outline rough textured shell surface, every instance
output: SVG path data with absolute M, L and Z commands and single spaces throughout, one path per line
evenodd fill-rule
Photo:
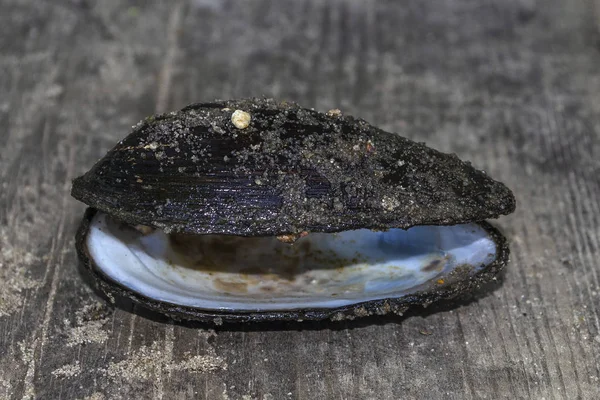
M 406 228 L 416 225 L 453 224 L 494 218 L 514 211 L 515 201 L 510 190 L 452 154 L 445 154 L 397 135 L 380 130 L 359 119 L 333 112 L 326 114 L 269 99 L 249 99 L 190 105 L 180 111 L 148 118 L 140 123 L 86 174 L 74 181 L 72 192 L 74 197 L 127 223 L 149 225 L 171 232 L 200 234 L 215 233 L 255 236 L 311 231 L 332 232 L 358 228 L 384 229 L 393 227 Z M 250 113 L 251 119 L 247 128 L 239 129 L 230 120 L 235 109 Z

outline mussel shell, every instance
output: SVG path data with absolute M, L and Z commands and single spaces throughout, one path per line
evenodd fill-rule
M 333 232 L 361 228 L 377 229 L 406 228 L 416 225 L 449 225 L 483 220 L 512 212 L 516 206 L 514 196 L 508 188 L 452 154 L 445 154 L 397 135 L 380 130 L 359 119 L 334 113 L 324 114 L 289 103 L 281 103 L 268 99 L 248 99 L 191 105 L 180 111 L 149 118 L 139 124 L 86 174 L 74 180 L 72 191 L 74 197 L 127 223 L 151 226 L 170 232 L 197 234 L 228 234 L 248 236 L 276 235 L 306 231 Z M 237 108 L 251 114 L 250 126 L 239 130 L 230 120 Z
M 336 308 L 300 309 L 254 312 L 234 312 L 211 310 L 173 304 L 147 297 L 116 282 L 102 272 L 91 257 L 86 244 L 91 222 L 98 211 L 88 207 L 76 236 L 76 246 L 79 258 L 91 276 L 98 290 L 113 301 L 124 298 L 151 310 L 178 320 L 194 320 L 219 324 L 226 322 L 238 323 L 278 321 L 331 320 L 337 321 L 372 315 L 382 315 L 390 313 L 402 314 L 409 308 L 418 305 L 422 306 L 441 301 L 447 301 L 469 293 L 478 287 L 495 279 L 508 262 L 509 252 L 506 240 L 497 229 L 486 222 L 478 223 L 489 235 L 496 244 L 496 260 L 474 274 L 472 270 L 459 268 L 438 276 L 422 285 L 409 294 L 399 297 L 368 301 Z

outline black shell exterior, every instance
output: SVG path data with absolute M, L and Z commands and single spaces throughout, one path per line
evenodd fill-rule
M 495 279 L 509 261 L 509 249 L 506 240 L 500 232 L 485 221 L 477 223 L 487 231 L 490 237 L 496 244 L 496 258 L 494 262 L 474 274 L 471 266 L 458 267 L 423 284 L 412 293 L 398 297 L 369 301 L 336 308 L 307 309 L 253 312 L 230 312 L 218 310 L 211 310 L 168 303 L 149 298 L 114 281 L 103 273 L 95 264 L 87 248 L 86 241 L 92 219 L 98 211 L 88 207 L 76 236 L 76 244 L 78 255 L 86 271 L 90 274 L 97 289 L 113 303 L 121 299 L 127 299 L 148 309 L 170 317 L 176 320 L 193 320 L 217 324 L 228 323 L 248 323 L 278 321 L 295 321 L 326 320 L 339 321 L 374 315 L 382 315 L 393 313 L 401 315 L 408 309 L 415 306 L 424 306 L 441 301 L 450 301 L 462 295 L 470 293 L 479 287 Z
M 92 207 L 103 211 L 128 223 L 152 226 L 170 232 L 198 234 L 228 234 L 248 236 L 261 236 L 308 231 L 331 232 L 360 228 L 383 229 L 395 227 L 406 228 L 416 225 L 448 225 L 483 220 L 512 212 L 516 206 L 514 196 L 508 188 L 452 154 L 445 154 L 397 135 L 380 130 L 361 120 L 335 112 L 321 113 L 289 103 L 266 99 L 244 99 L 191 105 L 179 111 L 148 118 L 135 126 L 132 133 L 114 147 L 84 175 L 74 180 L 72 195 Z M 243 110 L 251 115 L 251 123 L 244 129 L 239 129 L 230 121 L 234 110 Z

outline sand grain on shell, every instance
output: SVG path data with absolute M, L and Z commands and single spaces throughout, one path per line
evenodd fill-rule
M 244 111 L 240 110 L 237 110 L 232 114 L 231 121 L 236 128 L 240 129 L 244 129 L 248 127 L 250 123 L 251 119 L 251 115 L 248 113 Z

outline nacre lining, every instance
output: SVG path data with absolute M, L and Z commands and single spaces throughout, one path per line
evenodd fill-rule
M 496 245 L 485 230 L 475 223 L 450 226 L 418 226 L 405 230 L 375 231 L 364 229 L 333 233 L 311 233 L 292 245 L 279 242 L 275 237 L 248 238 L 218 235 L 192 236 L 169 236 L 160 230 L 144 235 L 139 231 L 116 221 L 99 211 L 93 218 L 86 244 L 91 257 L 100 271 L 116 282 L 140 294 L 158 301 L 210 310 L 237 311 L 246 312 L 304 309 L 335 308 L 372 300 L 401 297 L 416 291 L 426 282 L 437 281 L 439 277 L 458 267 L 470 268 L 473 274 L 493 262 L 496 257 Z

